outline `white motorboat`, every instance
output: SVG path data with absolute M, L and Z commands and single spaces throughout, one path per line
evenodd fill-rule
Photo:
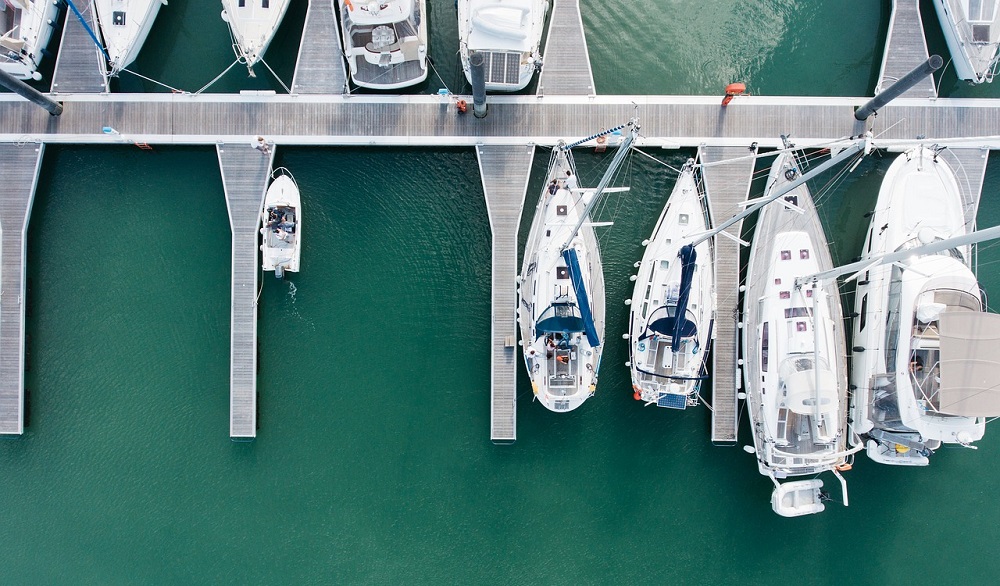
M 541 404 L 553 412 L 573 411 L 595 392 L 599 373 L 605 324 L 605 296 L 603 271 L 598 241 L 589 214 L 607 187 L 613 174 L 624 159 L 638 131 L 638 124 L 629 122 L 630 130 L 597 188 L 580 190 L 576 183 L 576 171 L 569 146 L 561 144 L 553 150 L 548 170 L 548 179 L 539 200 L 526 245 L 518 288 L 518 313 L 524 358 L 534 394 Z
M 116 76 L 135 60 L 150 31 L 161 6 L 166 4 L 168 0 L 93 0 L 93 15 L 95 27 L 99 29 L 107 54 L 110 75 Z
M 352 82 L 361 87 L 376 89 L 397 89 L 417 84 L 425 80 L 428 74 L 427 59 L 428 38 L 426 0 L 330 0 L 340 4 L 339 10 L 345 56 L 348 63 Z
M 937 150 L 920 146 L 900 155 L 888 169 L 878 196 L 860 265 L 870 263 L 857 275 L 856 314 L 854 322 L 851 415 L 855 432 L 865 438 L 868 456 L 879 463 L 902 465 L 927 465 L 934 450 L 944 443 L 969 446 L 984 436 L 986 418 L 1000 416 L 1000 394 L 995 387 L 1000 375 L 1000 316 L 986 312 L 983 295 L 972 269 L 973 251 L 969 243 L 952 244 L 958 237 L 969 241 L 989 231 L 973 232 L 954 171 Z
M 485 86 L 486 91 L 516 91 L 527 87 L 535 71 L 542 65 L 539 50 L 545 19 L 549 6 L 548 0 L 458 0 L 457 5 L 461 60 L 466 77 L 471 81 L 469 57 L 475 52 L 484 58 Z
M 229 24 L 236 54 L 239 60 L 246 65 L 253 75 L 252 68 L 262 57 L 269 45 L 287 9 L 290 0 L 222 0 L 223 7 L 222 18 Z
M 648 241 L 637 273 L 630 309 L 630 365 L 634 397 L 647 405 L 683 409 L 698 402 L 698 391 L 707 374 L 706 361 L 712 338 L 715 308 L 714 265 L 711 238 L 706 236 L 709 226 L 707 209 L 696 185 L 693 158 L 683 167 L 668 201 Z
M 843 316 L 836 279 L 800 283 L 801 278 L 833 268 L 826 238 L 810 194 L 796 160 L 791 153 L 781 153 L 771 167 L 765 198 L 782 193 L 780 202 L 764 208 L 758 217 L 747 272 L 744 302 L 743 350 L 745 391 L 759 470 L 776 484 L 771 503 L 776 513 L 787 517 L 821 512 L 824 508 L 817 479 L 780 483 L 780 479 L 798 476 L 813 476 L 831 470 L 841 482 L 845 506 L 847 502 L 846 483 L 838 470 L 847 468 L 850 452 L 847 423 L 848 380 Z
M 1000 9 L 1000 0 L 933 0 L 951 56 L 954 68 L 959 79 L 968 80 L 974 83 L 992 82 L 998 63 L 998 46 L 1000 46 Z
M 264 271 L 274 271 L 277 278 L 283 278 L 285 271 L 299 272 L 301 248 L 301 229 L 302 221 L 299 189 L 291 174 L 284 167 L 275 170 L 272 176 L 272 181 L 266 193 L 262 215 L 262 243 L 261 247 Z
M 41 75 L 37 70 L 53 33 L 54 26 L 57 22 L 61 3 L 57 0 L 2 0 L 0 4 L 0 69 L 14 77 L 24 80 L 31 79 L 40 81 Z

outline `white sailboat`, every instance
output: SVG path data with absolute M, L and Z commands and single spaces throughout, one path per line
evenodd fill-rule
M 534 394 L 542 405 L 553 412 L 573 411 L 595 392 L 600 368 L 605 322 L 604 278 L 598 241 L 589 215 L 629 150 L 638 132 L 638 124 L 633 120 L 627 125 L 631 128 L 596 189 L 579 189 L 576 185 L 576 172 L 569 146 L 560 144 L 552 152 L 546 185 L 540 197 L 526 245 L 518 289 L 518 313 L 524 358 Z
M 361 87 L 386 90 L 407 87 L 424 81 L 428 75 L 427 58 L 428 35 L 427 30 L 427 12 L 425 0 L 330 0 L 340 4 L 339 8 L 345 56 L 348 63 L 352 82 Z
M 40 81 L 41 75 L 37 70 L 41 62 L 46 47 L 50 41 L 59 12 L 61 3 L 57 0 L 2 0 L 0 4 L 0 69 L 14 77 L 24 80 L 31 79 Z
M 95 28 L 99 28 L 108 57 L 109 75 L 116 76 L 136 59 L 150 31 L 161 6 L 167 4 L 167 0 L 93 0 L 93 16 Z
M 262 243 L 261 247 L 264 271 L 274 271 L 277 278 L 283 278 L 285 271 L 298 272 L 300 263 L 302 218 L 299 188 L 288 170 L 282 167 L 275 170 L 272 176 L 272 181 L 266 193 L 262 218 Z
M 684 165 L 668 201 L 648 241 L 636 277 L 629 317 L 630 365 L 634 397 L 648 405 L 680 409 L 697 404 L 700 384 L 707 376 L 706 360 L 713 336 L 715 305 L 714 266 L 711 239 L 705 235 L 709 229 L 707 209 L 695 183 L 693 158 Z
M 222 0 L 223 8 L 222 17 L 229 25 L 238 59 L 250 69 L 259 61 L 267 49 L 287 9 L 290 0 Z
M 849 437 L 847 423 L 848 379 L 842 309 L 837 284 L 833 279 L 802 284 L 799 278 L 833 268 L 828 245 L 810 194 L 793 154 L 781 153 L 771 166 L 765 199 L 780 193 L 780 204 L 767 207 L 758 215 L 747 272 L 744 302 L 743 350 L 745 390 L 759 472 L 773 480 L 772 509 L 782 516 L 797 516 L 824 511 L 820 479 L 779 483 L 780 479 L 798 476 L 814 476 L 830 470 L 841 482 L 845 506 L 848 502 L 846 483 L 838 471 L 846 468 L 857 439 Z M 852 156 L 860 150 L 856 147 L 844 152 Z
M 1000 43 L 1000 0 L 934 0 L 934 6 L 939 18 L 958 78 L 976 83 L 992 82 L 1000 57 L 998 50 Z
M 461 61 L 466 76 L 471 82 L 469 57 L 473 52 L 484 56 L 486 91 L 516 91 L 525 88 L 541 64 L 539 49 L 544 27 L 545 17 L 549 7 L 547 0 L 457 0 Z
M 1000 415 L 1000 393 L 995 389 L 1000 373 L 1000 316 L 986 312 L 983 295 L 972 270 L 971 241 L 980 240 L 996 229 L 970 234 L 954 169 L 933 149 L 920 146 L 901 155 L 891 165 L 883 181 L 859 266 L 868 263 L 858 274 L 852 379 L 853 394 L 851 412 L 855 433 L 865 436 L 868 456 L 879 463 L 902 465 L 927 465 L 934 450 L 943 444 L 970 445 L 984 436 L 986 418 Z

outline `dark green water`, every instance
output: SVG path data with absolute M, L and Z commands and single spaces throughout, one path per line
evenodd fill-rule
M 598 395 L 572 414 L 556 415 L 532 403 L 527 377 L 519 379 L 518 443 L 500 448 L 489 443 L 490 233 L 473 150 L 278 148 L 277 163 L 292 170 L 302 190 L 305 218 L 302 272 L 286 282 L 265 278 L 261 298 L 260 432 L 252 445 L 228 441 L 230 234 L 216 154 L 209 148 L 49 147 L 31 221 L 28 253 L 31 421 L 24 438 L 0 443 L 0 516 L 7 538 L 0 552 L 4 584 L 262 583 L 485 584 L 843 583 L 934 584 L 992 582 L 1000 566 L 994 551 L 1000 534 L 995 494 L 1000 434 L 991 428 L 977 450 L 942 449 L 927 469 L 896 469 L 859 459 L 848 477 L 852 506 L 831 505 L 822 515 L 786 520 L 770 512 L 770 484 L 743 450 L 710 446 L 708 411 L 643 409 L 631 399 L 623 340 L 630 275 L 674 181 L 673 172 L 643 157 L 632 157 L 627 176 L 633 192 L 609 199 L 601 217 L 617 221 L 602 237 L 608 293 L 607 345 Z M 889 9 L 885 1 L 584 2 L 582 7 L 598 89 L 602 93 L 712 93 L 739 77 L 757 94 L 866 95 L 874 86 Z M 198 90 L 232 61 L 219 3 L 172 0 L 159 19 L 136 70 L 180 88 Z M 870 158 L 819 204 L 836 257 L 845 262 L 858 254 L 869 211 L 892 156 Z M 458 84 L 453 1 L 433 1 L 430 51 L 447 86 Z M 295 0 L 267 61 L 290 81 L 305 2 Z M 979 224 L 1000 224 L 1000 161 L 992 157 Z M 981 247 L 980 276 L 989 293 L 1000 296 L 996 244 Z M 525 238 L 548 154 L 537 153 L 520 235 Z M 261 71 L 256 81 L 234 68 L 213 90 L 273 87 Z M 576 156 L 583 181 L 593 183 L 606 159 L 583 151 Z M 946 95 L 998 97 L 998 87 L 966 88 L 944 75 Z M 693 151 L 650 151 L 677 168 Z M 926 5 L 928 35 L 943 47 L 936 21 Z M 633 51 L 648 57 L 637 64 L 624 56 Z

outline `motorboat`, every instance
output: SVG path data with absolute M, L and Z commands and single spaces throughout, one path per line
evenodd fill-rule
M 93 0 L 94 26 L 100 30 L 108 60 L 108 73 L 115 77 L 135 60 L 150 31 L 161 6 L 167 4 L 166 0 Z
M 855 433 L 864 437 L 868 457 L 883 464 L 925 466 L 941 444 L 969 446 L 984 436 L 987 418 L 1000 416 L 1000 393 L 995 386 L 1000 377 L 1000 316 L 986 312 L 984 295 L 973 272 L 974 252 L 971 242 L 989 233 L 974 230 L 974 208 L 970 215 L 954 170 L 938 149 L 919 146 L 900 155 L 890 166 L 882 182 L 859 265 L 869 264 L 858 271 L 853 332 L 852 402 L 850 411 Z
M 266 192 L 262 214 L 262 227 L 260 231 L 262 235 L 262 267 L 264 271 L 274 271 L 276 278 L 283 278 L 285 271 L 299 272 L 301 248 L 301 227 L 302 221 L 299 189 L 294 179 L 287 169 L 280 167 L 273 172 L 271 182 Z
M 934 6 L 939 18 L 944 36 L 951 55 L 954 68 L 958 78 L 975 83 L 992 82 L 997 69 L 1000 40 L 1000 25 L 998 21 L 1000 0 L 934 0 Z
M 41 80 L 41 74 L 37 71 L 53 33 L 54 27 L 57 22 L 61 4 L 58 0 L 5 0 L 0 3 L 0 69 L 14 77 L 23 80 Z
M 638 132 L 638 125 L 633 121 L 628 124 L 630 132 L 620 144 L 612 162 L 595 189 L 579 189 L 571 148 L 582 141 L 569 145 L 562 143 L 553 149 L 548 167 L 547 180 L 539 199 L 525 248 L 521 273 L 518 280 L 518 315 L 523 353 L 534 396 L 550 411 L 567 412 L 576 409 L 595 392 L 599 374 L 605 324 L 605 288 L 599 245 L 590 213 L 628 152 Z
M 423 82 L 428 74 L 427 57 L 428 41 L 426 0 L 330 0 L 339 3 L 339 9 L 344 51 L 349 67 L 352 82 L 361 87 L 386 90 L 403 88 Z
M 223 7 L 222 18 L 228 23 L 233 40 L 233 47 L 239 61 L 245 64 L 253 76 L 252 67 L 260 60 L 266 51 L 288 8 L 289 0 L 222 0 Z
M 792 152 L 781 152 L 771 166 L 765 198 L 780 194 L 778 203 L 768 205 L 759 213 L 751 248 L 745 286 L 742 333 L 744 386 L 759 472 L 773 480 L 772 508 L 781 516 L 796 516 L 821 512 L 825 508 L 821 483 L 814 479 L 780 483 L 785 477 L 814 476 L 829 470 L 841 481 L 845 505 L 847 501 L 846 483 L 839 471 L 847 468 L 851 451 L 847 423 L 848 379 L 845 336 L 839 290 L 835 279 L 801 281 L 805 277 L 833 268 L 828 244 L 808 187 L 800 178 L 803 174 L 798 160 Z
M 679 409 L 699 403 L 698 390 L 708 374 L 706 361 L 712 341 L 715 312 L 715 282 L 712 241 L 710 237 L 707 205 L 696 184 L 693 158 L 683 166 L 669 199 L 658 220 L 650 238 L 644 242 L 645 250 L 636 276 L 629 317 L 630 366 L 634 397 L 648 405 Z
M 540 44 L 549 3 L 545 0 L 457 0 L 461 60 L 463 69 L 471 84 L 470 57 L 474 54 L 481 55 L 484 60 L 485 87 L 486 91 L 516 91 L 525 88 L 541 65 Z

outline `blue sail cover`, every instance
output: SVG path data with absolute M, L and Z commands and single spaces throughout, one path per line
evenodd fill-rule
M 578 260 L 575 248 L 568 248 L 561 253 L 567 264 L 569 273 L 575 292 L 580 313 L 584 324 L 584 330 L 587 336 L 589 344 L 594 348 L 599 347 L 601 343 L 594 321 Z
M 671 351 L 676 354 L 679 350 L 681 341 L 684 336 L 684 325 L 688 320 L 684 319 L 691 290 L 697 255 L 695 248 L 692 244 L 687 244 L 680 249 L 678 256 L 682 264 L 681 273 L 681 280 L 675 315 L 674 327 L 672 336 Z

